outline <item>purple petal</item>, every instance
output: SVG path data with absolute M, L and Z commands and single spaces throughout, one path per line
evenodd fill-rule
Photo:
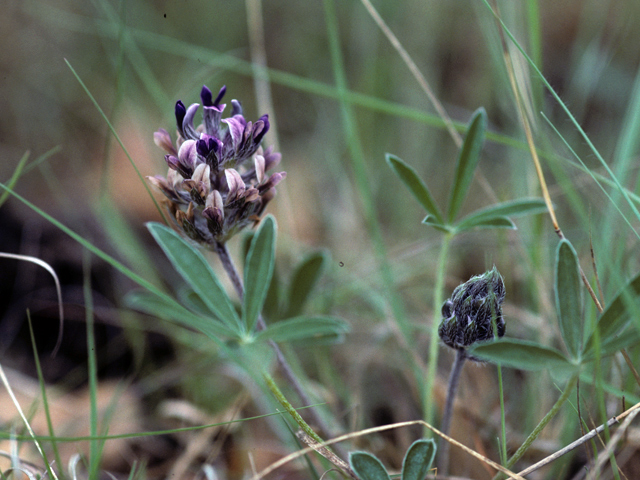
M 219 104 L 219 103 L 225 94 L 226 92 L 226 85 L 224 85 L 220 90 L 217 96 L 212 105 L 214 106 L 218 106 Z
M 158 146 L 162 148 L 170 154 L 176 155 L 178 153 L 172 143 L 171 138 L 168 132 L 164 129 L 160 128 L 158 131 L 154 132 L 154 143 Z
M 255 122 L 254 131 L 253 129 L 254 135 L 254 141 L 257 145 L 261 141 L 264 136 L 268 131 L 270 127 L 270 124 L 268 119 L 268 115 L 263 115 L 259 120 Z
M 203 121 L 205 129 L 205 133 L 212 136 L 220 137 L 220 121 L 224 110 L 227 105 L 223 104 L 222 105 L 204 106 L 203 113 Z
M 236 101 L 235 99 L 231 101 L 232 105 L 232 116 L 238 115 L 242 115 L 242 108 L 241 104 L 237 99 Z
M 184 137 L 183 128 L 183 121 L 186 113 L 186 109 L 182 101 L 178 100 L 176 103 L 175 108 L 175 114 L 177 125 L 177 127 L 181 135 Z
M 178 170 L 184 178 L 190 178 L 198 162 L 198 155 L 196 147 L 196 141 L 191 139 L 185 141 L 180 147 L 178 155 L 180 166 Z
M 224 122 L 230 127 L 228 133 L 230 134 L 233 145 L 234 151 L 239 145 L 242 141 L 246 123 L 245 119 L 240 115 L 236 115 L 232 117 L 222 120 Z
M 195 130 L 193 123 L 194 117 L 200 105 L 194 102 L 187 110 L 182 122 L 182 127 L 183 137 L 186 139 L 198 139 L 199 137 L 198 133 Z
M 225 169 L 225 175 L 229 189 L 228 202 L 233 200 L 245 193 L 246 186 L 239 173 L 234 169 L 228 168 L 230 169 Z
M 212 98 L 212 93 L 210 89 L 204 85 L 203 85 L 200 96 L 202 101 L 203 106 L 209 106 L 213 105 Z

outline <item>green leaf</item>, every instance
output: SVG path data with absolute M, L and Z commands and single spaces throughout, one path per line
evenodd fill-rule
M 130 308 L 134 310 L 143 312 L 163 320 L 169 321 L 183 325 L 201 332 L 217 342 L 223 337 L 236 337 L 236 332 L 228 328 L 218 320 L 213 318 L 208 318 L 192 312 L 176 302 L 170 301 L 153 293 L 145 291 L 135 291 L 128 294 L 125 298 L 125 304 Z
M 328 316 L 302 316 L 295 318 L 284 320 L 271 324 L 264 330 L 257 334 L 256 340 L 263 340 L 270 339 L 277 342 L 289 342 L 305 340 L 322 341 L 329 341 L 334 342 L 343 338 L 344 334 L 349 331 L 349 327 L 347 323 L 340 319 Z
M 583 322 L 581 315 L 582 300 L 581 295 L 581 284 L 577 254 L 568 240 L 562 239 L 558 246 L 556 258 L 556 276 L 555 295 L 557 312 L 560 330 L 563 339 L 571 358 L 578 359 L 580 355 L 581 343 L 583 336 Z
M 640 274 L 638 274 L 620 291 L 603 312 L 596 326 L 601 343 L 604 344 L 609 338 L 613 337 L 627 326 L 634 315 L 638 318 L 640 310 Z M 584 355 L 594 355 L 594 344 L 596 331 L 591 335 L 584 348 Z
M 232 303 L 204 256 L 193 246 L 171 229 L 159 223 L 148 223 L 147 227 L 174 267 L 187 283 L 200 297 L 204 302 L 209 310 L 230 329 L 238 333 L 242 332 L 242 324 Z
M 415 441 L 409 448 L 403 460 L 402 473 L 401 480 L 423 480 L 426 476 L 434 459 L 436 451 L 436 445 L 434 439 L 421 439 Z
M 252 332 L 263 306 L 272 276 L 275 262 L 276 221 L 272 215 L 268 215 L 262 221 L 256 233 L 252 238 L 251 245 L 247 254 L 244 272 L 245 288 L 242 313 L 244 323 L 248 332 Z
M 574 370 L 575 368 L 560 352 L 554 349 L 531 342 L 514 339 L 503 339 L 493 341 L 474 345 L 468 349 L 469 354 L 482 360 L 488 361 L 505 366 L 525 370 L 537 371 L 546 369 L 561 370 Z
M 277 262 L 275 263 L 271 280 L 263 306 L 262 313 L 266 319 L 273 321 L 285 318 L 283 314 L 284 307 L 281 304 L 281 282 Z
M 457 233 L 474 228 L 501 228 L 512 229 L 514 230 L 518 228 L 514 223 L 509 217 L 504 216 L 502 217 L 496 217 L 481 219 L 475 222 L 471 225 L 461 228 L 457 226 L 454 227 L 455 232 Z
M 390 167 L 407 187 L 425 210 L 436 219 L 437 223 L 442 224 L 443 218 L 432 196 L 423 180 L 418 175 L 416 171 L 409 165 L 399 158 L 391 154 L 386 154 L 386 161 Z
M 298 266 L 292 277 L 289 289 L 288 302 L 288 307 L 284 317 L 287 318 L 296 316 L 300 314 L 313 288 L 317 282 L 327 262 L 327 258 L 325 254 L 321 252 L 309 254 Z
M 479 161 L 481 151 L 484 141 L 487 119 L 485 109 L 479 108 L 474 114 L 471 120 L 466 134 L 457 160 L 453 187 L 449 204 L 448 219 L 448 223 L 452 223 L 459 211 L 465 198 L 474 175 L 475 170 Z
M 456 231 L 460 232 L 466 230 L 476 227 L 483 227 L 492 226 L 490 223 L 486 225 L 487 220 L 498 219 L 503 219 L 506 217 L 510 217 L 534 214 L 542 213 L 546 212 L 546 205 L 543 199 L 532 198 L 528 198 L 496 204 L 476 211 L 463 218 L 455 225 Z M 515 228 L 512 222 L 510 222 L 513 227 L 506 228 Z M 507 225 L 496 225 L 499 227 Z
M 378 458 L 371 454 L 366 452 L 352 452 L 349 456 L 349 462 L 352 469 L 361 480 L 390 480 L 390 478 L 384 467 Z
M 452 229 L 452 228 L 441 223 L 432 215 L 427 215 L 422 221 L 421 223 L 432 227 L 443 232 L 447 233 L 453 230 Z

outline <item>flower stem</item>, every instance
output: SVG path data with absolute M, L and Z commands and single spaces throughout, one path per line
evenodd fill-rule
M 454 360 L 449 378 L 445 407 L 443 414 L 440 430 L 444 434 L 448 435 L 453 414 L 454 400 L 464 364 L 467 357 L 464 349 L 458 349 Z M 442 441 L 440 450 L 438 456 L 438 467 L 443 476 L 448 475 L 449 453 L 450 444 L 446 441 Z
M 430 335 L 428 366 L 427 373 L 423 390 L 423 418 L 427 423 L 432 424 L 434 414 L 433 391 L 437 372 L 438 350 L 438 341 L 439 337 L 438 332 L 439 320 L 444 294 L 446 263 L 450 244 L 454 234 L 448 233 L 444 237 L 440 250 L 436 274 L 436 279 L 434 287 L 432 325 Z M 432 435 L 425 427 L 425 434 Z
M 299 398 L 302 404 L 307 405 L 313 404 L 303 389 L 301 384 L 277 343 L 269 339 L 269 343 L 275 352 L 278 366 L 283 376 Z M 241 301 L 244 296 L 244 289 L 243 282 L 225 244 L 218 241 L 215 245 L 215 250 Z M 331 432 L 326 423 L 318 413 L 315 408 L 309 408 L 307 412 L 312 423 L 315 424 L 322 434 L 328 438 L 332 438 Z M 310 427 L 294 409 L 296 416 L 292 415 L 302 430 L 321 444 L 322 441 L 317 434 L 311 435 L 308 431 L 312 431 Z M 257 330 L 264 330 L 266 325 L 261 314 L 259 313 L 257 323 Z M 345 457 L 346 453 L 337 444 L 334 449 L 338 455 Z M 270 376 L 266 383 L 269 385 L 269 380 L 273 382 Z M 279 397 L 276 395 L 279 402 L 284 405 Z M 280 396 L 284 398 L 283 394 L 278 390 Z M 273 394 L 273 388 L 269 386 Z

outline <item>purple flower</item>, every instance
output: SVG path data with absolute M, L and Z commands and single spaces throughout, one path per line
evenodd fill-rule
M 200 94 L 203 108 L 202 123 L 194 127 L 194 118 L 201 104 L 194 103 L 187 108 L 181 100 L 175 103 L 175 115 L 178 135 L 175 147 L 167 130 L 161 129 L 154 134 L 154 142 L 166 151 L 165 160 L 169 168 L 166 178 L 159 176 L 147 177 L 152 185 L 165 195 L 169 210 L 177 223 L 187 236 L 201 243 L 210 244 L 223 243 L 240 230 L 258 221 L 269 200 L 275 196 L 275 186 L 286 176 L 286 172 L 278 172 L 267 176 L 266 172 L 280 162 L 281 156 L 270 147 L 263 151 L 261 143 L 270 126 L 268 116 L 264 115 L 254 122 L 248 121 L 243 117 L 241 104 L 236 100 L 231 101 L 232 109 L 230 117 L 222 118 L 226 105 L 220 103 L 226 91 L 226 86 L 222 87 L 214 99 L 211 91 L 204 85 Z

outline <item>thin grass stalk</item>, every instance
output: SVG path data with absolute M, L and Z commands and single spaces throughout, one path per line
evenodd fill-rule
M 97 358 L 96 345 L 94 331 L 94 318 L 93 301 L 91 285 L 91 272 L 89 252 L 83 248 L 83 292 L 86 316 L 86 332 L 88 372 L 89 397 L 90 405 L 90 419 L 89 424 L 91 440 L 89 442 L 90 447 L 89 454 L 89 478 L 98 478 L 100 450 L 97 438 L 98 432 L 98 422 L 97 391 L 98 387 L 97 368 Z
M 48 430 L 50 438 L 51 446 L 56 463 L 62 472 L 61 466 L 63 465 L 59 450 L 51 416 L 51 411 L 49 405 L 44 378 L 39 357 L 32 323 L 30 315 L 27 314 L 28 323 L 31 342 L 34 355 L 34 360 L 35 364 L 42 396 L 43 408 L 45 415 Z M 46 463 L 47 470 L 51 470 L 51 466 L 49 462 Z
M 537 438 L 544 428 L 559 411 L 562 406 L 569 397 L 578 379 L 578 375 L 573 375 L 559 398 L 549 411 L 542 419 L 517 450 L 507 461 L 506 468 L 510 469 L 524 454 Z M 504 478 L 500 472 L 493 477 L 493 480 L 497 480 Z
M 507 448 L 506 425 L 505 410 L 504 397 L 504 393 L 502 371 L 501 365 L 497 365 L 498 380 L 499 390 L 501 419 L 501 436 L 499 448 L 500 448 L 500 452 L 501 462 L 504 464 L 507 460 Z

